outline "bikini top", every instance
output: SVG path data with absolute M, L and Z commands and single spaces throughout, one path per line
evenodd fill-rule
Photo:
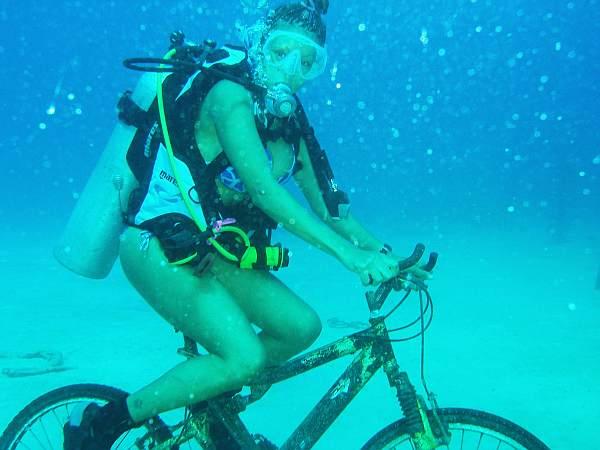
M 219 174 L 220 181 L 227 187 L 241 193 L 245 192 L 246 189 L 243 183 L 233 166 L 229 165 Z M 296 165 L 296 152 L 292 150 L 293 160 L 291 165 L 285 173 L 276 180 L 280 184 L 284 184 L 290 179 L 294 172 Z M 270 150 L 264 149 L 272 169 L 272 156 Z

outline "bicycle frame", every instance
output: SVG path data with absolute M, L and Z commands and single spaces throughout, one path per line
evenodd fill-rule
M 386 373 L 390 386 L 396 389 L 401 411 L 410 422 L 413 434 L 422 433 L 429 428 L 425 416 L 421 412 L 424 406 L 417 396 L 406 372 L 401 372 L 389 338 L 387 327 L 382 317 L 370 319 L 371 324 L 370 328 L 341 338 L 329 344 L 299 356 L 281 365 L 267 370 L 250 385 L 251 394 L 241 399 L 239 394 L 232 398 L 211 400 L 207 402 L 210 415 L 221 421 L 236 441 L 245 449 L 257 448 L 249 432 L 238 415 L 246 406 L 259 400 L 272 385 L 304 373 L 349 355 L 357 355 L 280 448 L 282 450 L 311 449 L 319 439 L 374 375 L 381 369 Z M 198 438 L 200 430 L 205 431 L 206 420 L 196 416 L 191 419 L 194 424 L 186 430 L 184 439 L 194 437 Z M 193 343 L 186 340 L 187 353 L 193 353 L 188 346 Z
M 348 355 L 356 354 L 354 359 L 301 423 L 292 433 L 282 446 L 280 450 L 303 449 L 311 449 L 319 439 L 374 375 L 382 368 L 387 376 L 391 387 L 396 388 L 402 411 L 407 415 L 412 410 L 418 411 L 416 393 L 405 372 L 401 372 L 388 336 L 387 328 L 382 319 L 375 319 L 372 328 L 342 338 L 321 348 L 311 351 L 265 373 L 251 386 L 271 385 L 304 373 Z M 414 431 L 421 431 L 421 419 L 419 415 L 418 420 L 419 428 Z

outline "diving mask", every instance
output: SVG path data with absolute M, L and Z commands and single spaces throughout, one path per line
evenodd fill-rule
M 326 49 L 304 35 L 289 31 L 275 30 L 270 33 L 263 46 L 263 51 L 266 63 L 271 65 L 289 76 L 298 76 L 305 80 L 310 80 L 315 78 L 324 72 L 327 60 L 327 53 Z

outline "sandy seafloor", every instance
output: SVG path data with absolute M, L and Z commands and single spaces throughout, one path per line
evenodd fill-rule
M 542 231 L 534 228 L 501 232 L 453 225 L 424 236 L 407 231 L 406 243 L 394 242 L 397 251 L 408 250 L 417 237 L 441 253 L 440 264 L 430 285 L 435 305 L 435 318 L 426 340 L 426 368 L 429 387 L 438 394 L 440 405 L 475 408 L 495 413 L 516 422 L 538 435 L 553 449 L 566 450 L 600 448 L 598 429 L 600 422 L 600 291 L 594 289 L 598 262 L 598 241 L 592 241 L 591 232 L 571 233 L 579 238 L 553 244 Z M 2 281 L 2 301 L 0 305 L 0 352 L 59 351 L 64 355 L 68 371 L 23 378 L 0 377 L 0 426 L 3 430 L 12 417 L 27 403 L 48 390 L 73 383 L 96 382 L 133 390 L 154 379 L 182 358 L 175 353 L 181 338 L 144 303 L 128 284 L 117 264 L 107 280 L 94 281 L 75 276 L 58 265 L 50 254 L 55 235 L 3 233 L 0 238 L 0 270 Z M 319 311 L 324 323 L 324 330 L 316 345 L 322 345 L 352 330 L 328 326 L 327 321 L 334 318 L 350 322 L 367 320 L 367 311 L 359 282 L 331 258 L 288 238 L 295 250 L 293 267 L 280 274 Z M 343 361 L 274 387 L 263 400 L 243 414 L 251 429 L 262 432 L 279 445 L 342 370 Z M 384 377 L 378 374 L 315 447 L 319 449 L 359 449 L 373 433 L 399 417 L 399 409 Z M 418 342 L 396 345 L 397 358 L 409 371 L 414 382 L 418 384 Z M 414 317 L 417 302 L 412 301 L 402 317 Z M 2 369 L 20 362 L 7 359 L 0 359 Z M 400 316 L 390 324 L 402 324 Z

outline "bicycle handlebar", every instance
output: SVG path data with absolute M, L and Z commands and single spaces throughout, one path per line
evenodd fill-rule
M 404 282 L 407 281 L 406 271 L 417 264 L 422 257 L 425 251 L 425 247 L 422 243 L 418 243 L 410 256 L 402 260 L 397 264 L 400 272 L 397 276 L 385 282 L 381 283 L 377 289 L 373 292 L 367 292 L 367 302 L 371 312 L 379 310 L 392 290 L 401 290 L 404 286 Z M 425 271 L 431 272 L 436 265 L 439 254 L 433 251 L 429 256 L 427 263 L 420 268 Z M 419 288 L 417 289 L 426 289 L 426 285 L 421 280 L 408 280 Z

